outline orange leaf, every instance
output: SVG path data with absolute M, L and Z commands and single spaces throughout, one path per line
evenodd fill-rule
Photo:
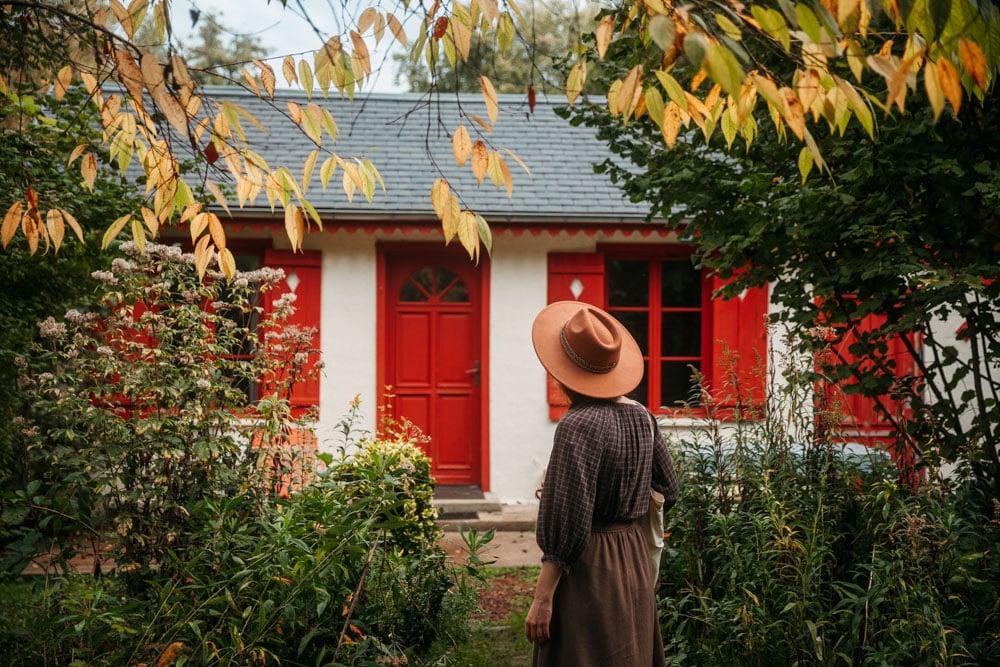
M 407 44 L 407 37 L 399 20 L 392 14 L 387 14 L 387 22 L 393 35 L 400 44 L 405 47 Z
M 275 93 L 276 77 L 273 69 L 269 64 L 255 59 L 254 62 L 260 70 L 261 82 L 270 99 L 273 99 Z
M 64 220 L 74 232 L 81 243 L 85 242 L 84 241 L 83 231 L 75 217 L 66 210 L 61 210 Z
M 371 63 L 368 49 L 361 35 L 354 31 L 350 31 L 350 35 L 354 49 L 354 56 L 360 60 L 364 73 L 371 74 Z
M 298 78 L 296 72 L 295 61 L 293 57 L 289 55 L 283 59 L 282 68 L 283 74 L 288 85 L 290 85 L 298 81 Z
M 443 16 L 438 18 L 435 22 L 432 35 L 434 40 L 439 40 L 446 34 L 448 27 L 449 19 Z
M 477 179 L 478 183 L 481 184 L 483 179 L 486 174 L 488 166 L 488 157 L 489 153 L 487 148 L 482 141 L 477 140 L 473 146 L 472 151 L 472 170 Z
M 961 39 L 959 45 L 959 51 L 962 65 L 978 87 L 982 90 L 986 90 L 986 60 L 983 52 L 977 43 L 965 39 Z
M 962 102 L 963 92 L 960 77 L 956 69 L 949 60 L 942 58 L 935 65 L 940 85 L 945 96 L 954 109 L 954 113 L 958 114 Z
M 96 157 L 91 153 L 87 153 L 81 161 L 81 175 L 87 188 L 92 190 L 97 174 L 97 164 Z

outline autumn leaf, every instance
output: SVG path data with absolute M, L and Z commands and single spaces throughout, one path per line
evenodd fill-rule
M 489 152 L 486 146 L 481 140 L 477 140 L 472 148 L 471 164 L 472 170 L 479 184 L 481 184 L 486 174 L 488 167 L 488 156 Z
M 84 243 L 84 238 L 83 232 L 78 222 L 72 214 L 66 210 L 60 209 L 64 220 L 68 226 L 72 229 L 81 243 Z
M 118 235 L 124 227 L 132 218 L 132 214 L 126 214 L 115 220 L 112 224 L 105 232 L 102 239 L 101 248 L 103 250 L 108 248 L 111 243 Z
M 195 254 L 195 265 L 199 278 L 203 280 L 209 264 L 213 256 L 213 249 L 212 249 L 209 236 L 202 236 L 195 245 L 194 256 Z
M 448 202 L 451 197 L 450 189 L 446 181 L 442 178 L 437 178 L 433 184 L 431 190 L 431 199 L 432 205 L 439 219 L 443 219 Z
M 978 44 L 967 39 L 961 39 L 959 45 L 959 53 L 962 64 L 966 71 L 975 83 L 980 89 L 985 91 L 986 87 L 986 61 L 985 56 Z
M 599 59 L 603 60 L 605 54 L 609 46 L 613 36 L 614 28 L 614 17 L 609 14 L 603 17 L 599 23 L 596 32 L 596 42 Z
M 150 233 L 151 237 L 155 239 L 158 233 L 160 221 L 154 212 L 147 207 L 142 207 L 140 211 L 143 219 L 143 221 Z
M 958 115 L 962 102 L 963 92 L 960 77 L 955 67 L 946 58 L 941 58 L 935 65 L 937 72 L 938 79 L 945 97 L 952 106 L 955 114 Z
M 568 104 L 572 106 L 583 90 L 586 79 L 587 64 L 585 60 L 578 60 L 571 70 L 568 76 L 566 86 L 566 93 Z
M 354 56 L 359 58 L 364 72 L 367 76 L 371 74 L 371 63 L 368 49 L 361 35 L 354 31 L 350 31 L 350 36 L 354 49 Z
M 293 57 L 289 55 L 283 59 L 282 68 L 283 75 L 288 85 L 298 82 L 296 71 L 295 61 Z
M 387 13 L 386 18 L 387 22 L 392 33 L 396 40 L 403 46 L 407 46 L 407 37 L 399 20 L 392 13 Z
M 673 47 L 676 37 L 676 27 L 672 18 L 661 14 L 657 14 L 650 19 L 648 28 L 650 37 L 653 41 L 662 51 L 667 52 Z
M 934 121 L 936 123 L 944 109 L 946 101 L 943 89 L 940 82 L 937 68 L 932 63 L 928 62 L 924 68 L 924 81 L 926 93 L 933 112 Z
M 80 169 L 82 178 L 87 189 L 92 190 L 97 174 L 97 162 L 94 153 L 87 153 L 82 157 Z
M 437 19 L 433 27 L 432 37 L 436 40 L 440 40 L 447 32 L 449 24 L 449 18 L 442 16 Z
M 72 81 L 73 73 L 72 67 L 69 65 L 65 65 L 57 74 L 53 89 L 53 94 L 56 100 L 57 101 L 61 101 L 65 95 Z
M 235 259 L 231 251 L 227 248 L 220 248 L 218 259 L 220 269 L 224 276 L 230 281 L 234 279 L 237 271 Z
M 496 91 L 491 81 L 485 76 L 480 76 L 480 85 L 487 109 L 488 116 L 490 120 L 490 125 L 495 125 L 498 115 L 498 104 Z
M 453 134 L 452 139 L 452 147 L 454 159 L 459 166 L 464 165 L 471 155 L 472 151 L 472 146 L 470 136 L 468 131 L 464 125 L 460 125 Z
M 17 229 L 21 224 L 23 205 L 22 201 L 15 201 L 8 209 L 4 217 L 2 225 L 0 228 L 0 240 L 2 240 L 3 247 L 6 248 L 15 234 Z

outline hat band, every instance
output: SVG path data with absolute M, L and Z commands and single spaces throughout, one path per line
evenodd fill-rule
M 563 348 L 566 353 L 575 364 L 586 371 L 597 374 L 604 374 L 613 370 L 618 364 L 617 360 L 605 366 L 599 366 L 591 363 L 579 355 L 572 347 L 566 335 L 566 327 L 564 325 L 560 332 L 560 340 Z

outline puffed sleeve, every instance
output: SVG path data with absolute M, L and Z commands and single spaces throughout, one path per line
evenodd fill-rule
M 557 425 L 551 454 L 546 472 L 541 495 L 536 530 L 536 540 L 542 552 L 542 560 L 552 562 L 567 570 L 578 560 L 584 550 L 590 535 L 599 468 L 602 455 L 600 438 L 594 436 L 606 430 L 588 419 L 587 410 L 569 411 Z

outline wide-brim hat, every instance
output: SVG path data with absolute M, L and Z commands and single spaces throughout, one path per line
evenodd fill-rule
M 555 380 L 576 393 L 595 398 L 613 398 L 627 394 L 641 382 L 644 372 L 643 354 L 631 333 L 615 318 L 600 308 L 576 301 L 560 301 L 549 305 L 536 316 L 532 329 L 532 340 L 535 351 L 542 365 Z

